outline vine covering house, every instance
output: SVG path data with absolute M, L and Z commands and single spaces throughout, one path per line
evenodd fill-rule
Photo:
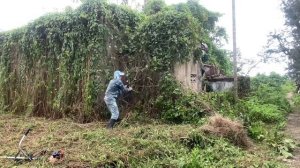
M 138 110 L 158 115 L 163 111 L 157 104 L 164 93 L 169 91 L 165 86 L 169 78 L 169 74 L 173 72 L 175 64 L 189 61 L 191 55 L 198 59 L 219 65 L 226 73 L 230 71 L 230 62 L 225 51 L 218 48 L 214 41 L 215 37 L 222 38 L 222 29 L 214 25 L 220 15 L 207 10 L 194 0 L 149 12 L 139 12 L 122 5 L 109 4 L 100 0 L 88 0 L 75 10 L 68 9 L 63 13 L 56 13 L 45 15 L 21 28 L 0 34 L 0 92 L 0 108 L 5 111 L 9 111 L 14 113 L 48 117 L 52 118 L 69 117 L 80 122 L 85 122 L 105 117 L 106 110 L 101 97 L 114 70 L 121 69 L 127 73 L 136 93 L 132 104 L 138 104 Z M 206 55 L 199 47 L 200 43 L 205 43 L 207 47 Z M 171 99 L 176 97 L 169 95 L 164 98 Z M 191 78 L 196 78 L 192 73 Z

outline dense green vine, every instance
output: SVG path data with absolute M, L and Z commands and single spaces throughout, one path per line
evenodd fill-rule
M 148 20 L 143 23 L 137 35 L 139 39 L 142 51 L 150 57 L 151 57 L 151 62 L 155 69 L 162 71 L 163 70 L 167 70 L 172 67 L 175 62 L 187 60 L 195 48 L 200 39 L 197 33 L 201 31 L 197 29 L 197 26 L 195 20 L 187 15 L 170 11 L 171 12 L 165 12 L 159 13 L 148 18 Z
M 189 60 L 201 42 L 209 43 L 213 46 L 209 33 L 214 28 L 214 24 L 217 20 L 218 15 L 210 12 L 201 6 L 197 6 L 194 1 L 190 1 L 185 5 L 188 10 L 184 12 L 176 8 L 168 7 L 164 10 L 158 10 L 144 14 L 132 10 L 125 6 L 110 4 L 101 0 L 87 0 L 80 7 L 74 10 L 69 9 L 62 13 L 49 14 L 39 18 L 25 27 L 8 32 L 0 33 L 0 89 L 1 93 L 0 98 L 1 109 L 5 111 L 11 111 L 15 113 L 24 113 L 55 118 L 60 117 L 70 117 L 82 122 L 101 116 L 105 110 L 102 100 L 102 96 L 108 82 L 112 77 L 112 72 L 117 69 L 122 69 L 128 72 L 137 92 L 136 103 L 150 111 L 154 106 L 154 101 L 158 95 L 158 86 L 162 73 L 172 71 L 172 65 L 176 62 Z M 211 55 L 218 55 L 216 47 L 210 47 L 210 53 L 217 53 Z

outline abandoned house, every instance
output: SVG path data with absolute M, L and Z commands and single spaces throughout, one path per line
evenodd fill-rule
M 217 66 L 208 64 L 203 64 L 201 60 L 196 60 L 190 59 L 190 61 L 183 63 L 177 63 L 174 68 L 174 75 L 176 79 L 180 82 L 183 88 L 191 90 L 195 92 L 209 91 L 213 91 L 217 92 L 222 91 L 227 91 L 233 88 L 234 84 L 234 78 L 225 76 L 222 70 L 220 70 Z M 238 86 L 239 90 L 243 90 L 243 92 L 250 90 L 250 78 L 246 77 L 238 76 Z M 204 47 L 201 44 L 201 49 Z

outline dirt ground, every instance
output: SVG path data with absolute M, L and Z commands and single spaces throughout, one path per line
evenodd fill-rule
M 294 155 L 293 159 L 292 159 L 288 161 L 291 168 L 300 168 L 300 146 L 299 148 L 300 140 L 300 110 L 299 108 L 295 108 L 292 113 L 288 116 L 287 126 L 286 129 L 286 133 L 294 139 L 297 145 L 297 146 L 294 150 L 293 155 Z M 287 97 L 289 99 L 291 99 L 292 95 L 292 93 L 289 93 Z

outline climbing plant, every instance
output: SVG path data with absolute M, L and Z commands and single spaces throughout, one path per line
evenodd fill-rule
M 2 111 L 28 115 L 43 116 L 54 118 L 69 117 L 80 122 L 84 122 L 103 117 L 106 110 L 102 100 L 107 83 L 111 79 L 114 70 L 119 69 L 126 71 L 135 89 L 135 105 L 142 111 L 151 111 L 157 113 L 162 111 L 155 106 L 156 99 L 160 93 L 159 85 L 162 75 L 168 72 L 172 72 L 174 63 L 190 59 L 202 42 L 209 44 L 210 59 L 222 64 L 227 58 L 215 48 L 210 33 L 214 31 L 215 23 L 219 15 L 209 11 L 194 1 L 189 1 L 183 5 L 187 10 L 182 10 L 168 6 L 162 10 L 151 12 L 155 5 L 142 12 L 135 11 L 126 6 L 110 4 L 102 0 L 88 0 L 75 10 L 69 8 L 65 12 L 48 14 L 43 16 L 24 27 L 11 31 L 0 33 L 0 103 Z M 204 56 L 201 51 L 198 58 Z M 221 60 L 217 55 L 223 55 Z M 163 3 L 161 0 L 156 2 Z
M 40 116 L 56 117 L 69 116 L 81 120 L 89 120 L 92 115 L 94 103 L 99 92 L 103 91 L 113 69 L 117 68 L 117 63 L 116 58 L 121 52 L 122 45 L 128 43 L 128 32 L 134 31 L 140 18 L 136 13 L 129 9 L 115 5 L 111 5 L 103 1 L 91 0 L 81 5 L 78 9 L 61 13 L 49 14 L 38 19 L 23 28 L 1 34 L 1 76 L 2 80 L 1 87 L 1 104 L 4 109 L 18 113 L 23 113 L 29 110 L 30 113 Z

